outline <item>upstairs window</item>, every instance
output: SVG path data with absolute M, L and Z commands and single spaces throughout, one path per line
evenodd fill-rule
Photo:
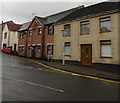
M 81 34 L 89 34 L 89 21 L 84 21 L 82 22 L 81 23 Z
M 66 36 L 70 35 L 70 24 L 66 24 L 65 26 L 64 24 L 64 36 Z
M 31 37 L 32 33 L 32 30 L 29 30 L 29 34 Z
M 100 18 L 100 32 L 110 32 L 111 30 L 111 22 L 110 17 L 103 17 L 105 18 Z
M 102 40 L 101 42 L 100 40 L 101 50 L 101 57 L 107 57 L 105 58 L 112 57 L 111 44 L 111 40 Z
M 4 39 L 8 38 L 7 37 L 7 33 L 8 32 L 4 33 Z
M 54 26 L 53 25 L 49 25 L 48 28 L 48 34 L 54 34 Z
M 39 27 L 38 30 L 38 34 L 42 34 L 42 27 Z

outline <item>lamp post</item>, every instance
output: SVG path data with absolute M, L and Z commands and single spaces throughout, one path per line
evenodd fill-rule
M 63 53 L 62 64 L 65 65 L 65 56 L 64 51 L 65 53 L 64 46 L 64 40 L 65 34 L 65 30 L 61 30 L 61 33 L 63 37 Z

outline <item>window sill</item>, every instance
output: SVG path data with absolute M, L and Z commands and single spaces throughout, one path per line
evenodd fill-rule
M 82 35 L 89 35 L 89 33 L 84 33 L 86 34 L 79 34 Z
M 113 32 L 111 31 L 107 31 L 101 32 L 100 30 L 100 33 L 104 33 Z
M 64 35 L 64 37 L 70 37 L 71 35 L 69 33 L 68 35 Z
M 65 55 L 63 56 L 71 57 L 71 55 Z
M 102 58 L 113 58 L 111 57 L 99 57 Z

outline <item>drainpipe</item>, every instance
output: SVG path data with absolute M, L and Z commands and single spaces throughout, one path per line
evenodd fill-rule
M 28 57 L 27 53 L 28 47 L 27 49 L 28 43 L 28 31 L 27 29 L 26 38 L 26 47 L 25 56 Z

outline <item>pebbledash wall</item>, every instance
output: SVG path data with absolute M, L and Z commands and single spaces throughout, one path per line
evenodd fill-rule
M 56 24 L 55 26 L 54 33 L 55 31 L 54 38 L 54 59 L 56 59 L 61 60 L 63 56 L 63 42 L 71 42 L 71 55 L 69 56 L 65 56 L 66 61 L 67 60 L 76 61 L 81 61 L 81 44 L 92 44 L 92 63 L 101 63 L 116 64 L 120 64 L 120 30 L 120 13 L 113 13 L 115 14 L 106 15 L 93 18 L 86 19 L 82 20 L 79 20 L 68 22 L 61 24 Z M 100 40 L 111 40 L 112 54 L 112 58 L 100 58 Z M 111 20 L 111 28 L 112 28 L 111 32 L 101 33 L 100 32 L 99 22 L 99 18 L 105 17 L 109 16 L 110 16 Z M 80 35 L 80 22 L 83 21 L 87 21 L 85 20 L 89 20 L 89 34 L 85 35 Z M 65 24 L 69 24 L 71 25 L 70 32 L 71 32 L 70 36 L 66 37 L 63 38 L 62 33 L 61 35 L 61 30 L 63 30 Z

